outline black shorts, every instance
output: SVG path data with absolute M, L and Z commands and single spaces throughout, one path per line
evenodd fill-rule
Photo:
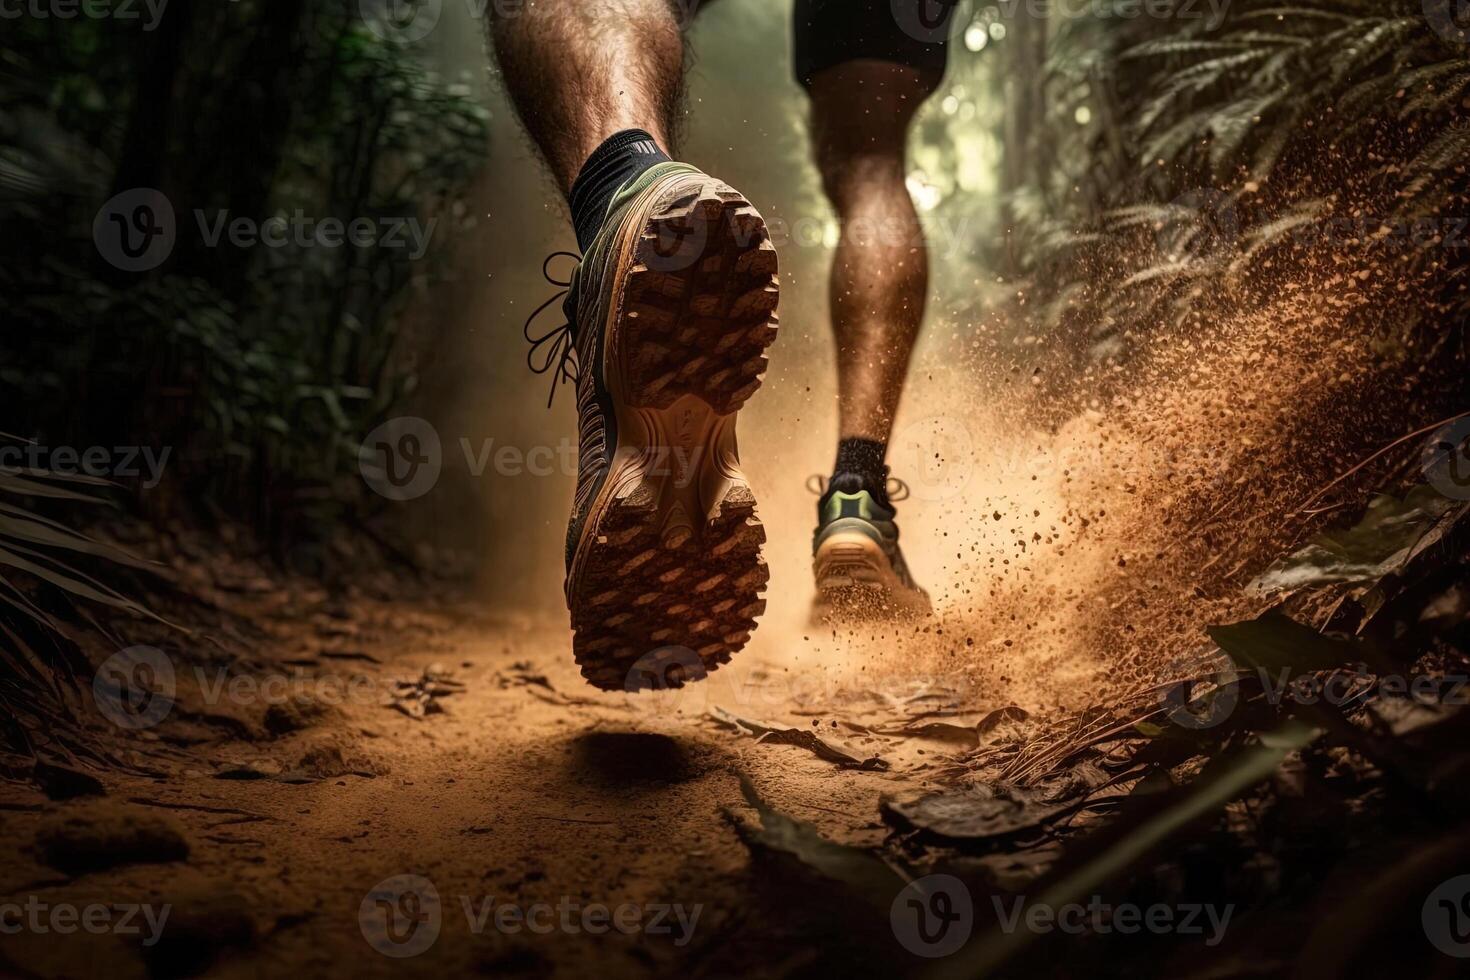
M 950 23 L 957 0 L 795 0 L 793 37 L 795 75 L 800 84 L 809 90 L 813 79 L 825 69 L 854 60 L 875 59 L 918 69 L 930 93 L 938 87 L 945 71 Z

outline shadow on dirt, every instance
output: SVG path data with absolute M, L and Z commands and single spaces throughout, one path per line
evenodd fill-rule
M 626 790 L 633 786 L 648 791 L 664 785 L 676 785 L 697 779 L 708 773 L 717 763 L 708 748 L 666 735 L 626 731 L 595 731 L 574 736 L 571 743 L 570 775 L 579 782 L 608 790 Z

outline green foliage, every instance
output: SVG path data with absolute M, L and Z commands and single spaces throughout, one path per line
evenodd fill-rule
M 207 9 L 168 10 L 156 31 L 144 32 L 108 20 L 22 18 L 11 23 L 0 65 L 0 212 L 7 229 L 0 279 L 9 324 L 0 334 L 0 380 L 6 392 L 6 426 L 53 444 L 165 445 L 174 448 L 173 496 L 154 495 L 154 506 L 167 510 L 199 501 L 251 518 L 270 534 L 300 533 L 356 501 L 357 486 L 342 476 L 354 469 L 359 438 L 414 384 L 412 338 L 405 338 L 407 302 L 436 276 L 438 254 L 465 212 L 455 196 L 484 160 L 487 115 L 464 88 L 434 76 L 406 48 L 379 39 L 364 26 L 355 4 L 329 0 L 243 0 Z M 112 194 L 138 185 L 160 188 L 174 206 L 178 239 L 167 263 L 150 273 L 120 273 L 101 261 L 92 241 L 92 218 Z M 208 244 L 202 228 L 235 219 L 291 221 L 298 214 L 310 221 L 368 219 L 381 230 L 412 221 L 425 233 L 427 255 L 378 236 L 372 244 L 329 247 L 290 234 L 281 246 Z
M 1470 130 L 1462 119 L 1470 72 L 1463 47 L 1438 36 L 1415 0 L 1317 0 L 1291 5 L 1245 1 L 1231 5 L 1220 25 L 1199 17 L 1121 17 L 1104 5 L 1051 25 L 1045 124 L 1029 143 L 1006 150 L 1058 163 L 1025 168 L 1043 205 L 1035 219 L 1019 210 L 1007 259 L 1022 255 L 1023 273 L 1055 328 L 1087 342 L 1112 336 L 1105 324 L 1125 322 L 1137 333 L 1157 324 L 1179 324 L 1197 308 L 1201 291 L 1225 287 L 1247 300 L 1255 287 L 1264 300 L 1275 277 L 1261 274 L 1323 229 L 1346 218 L 1399 227 L 1464 213 Z M 1377 244 L 1370 224 L 1358 250 L 1409 278 L 1428 271 L 1445 283 L 1465 264 L 1464 249 L 1390 248 Z M 1462 323 L 1470 310 L 1463 294 L 1446 294 L 1446 320 Z M 1087 287 L 1088 304 L 1051 302 L 1078 286 Z M 1095 345 L 1094 354 L 1112 356 L 1116 342 Z
M 1402 498 L 1382 493 L 1372 498 L 1362 519 L 1350 528 L 1325 531 L 1304 548 L 1276 562 L 1251 583 L 1251 588 L 1262 592 L 1287 591 L 1330 584 L 1376 582 L 1402 569 L 1409 561 L 1441 541 L 1446 531 L 1470 511 L 1470 504 L 1446 496 L 1430 484 L 1420 484 Z
M 145 566 L 126 552 L 76 531 L 25 506 L 25 499 L 38 497 L 61 500 L 76 504 L 101 504 L 105 500 L 78 487 L 96 488 L 107 485 L 105 480 L 81 474 L 59 474 L 44 470 L 28 471 L 0 466 L 0 604 L 47 628 L 58 629 L 52 617 L 35 603 L 31 595 L 11 581 L 14 572 L 22 572 L 71 596 L 140 615 L 152 615 L 146 609 L 75 566 L 74 561 L 82 556 L 137 568 Z
M 149 566 L 122 549 L 79 532 L 61 521 L 46 516 L 37 502 L 55 504 L 73 511 L 107 504 L 108 481 L 80 473 L 60 473 L 41 468 L 0 464 L 0 757 L 7 751 L 34 758 L 38 735 L 50 744 L 50 754 L 72 755 L 65 746 L 74 742 L 76 674 L 86 666 L 66 623 L 69 605 L 97 605 L 138 617 L 161 619 L 143 604 L 119 592 L 102 579 L 120 568 L 145 569 Z M 0 444 L 12 438 L 0 432 Z

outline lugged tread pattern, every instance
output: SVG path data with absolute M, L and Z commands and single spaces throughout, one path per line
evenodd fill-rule
M 759 385 L 767 366 L 765 350 L 777 336 L 777 256 L 760 214 L 738 192 L 712 179 L 682 190 L 656 208 L 637 245 L 625 291 L 623 353 L 627 381 L 640 407 L 665 408 L 687 393 L 700 397 L 722 416 L 738 410 Z
M 622 489 L 582 532 L 586 554 L 569 589 L 574 656 L 587 682 L 605 690 L 629 689 L 630 674 L 668 663 L 662 686 L 678 687 L 685 679 L 682 667 L 696 657 L 707 673 L 725 662 L 745 644 L 764 609 L 768 569 L 760 553 L 765 537 L 749 487 L 734 473 L 723 497 L 698 515 L 660 510 L 660 485 L 645 477 Z M 767 364 L 765 350 L 777 336 L 777 256 L 758 211 L 729 186 L 708 177 L 678 185 L 655 204 L 634 248 L 608 342 L 609 360 L 619 364 L 623 398 L 629 409 L 663 411 L 690 394 L 721 416 L 734 414 L 759 386 Z M 705 458 L 718 455 L 705 446 Z
M 612 505 L 601 523 L 598 546 L 584 569 L 578 600 L 573 605 L 574 655 L 584 677 L 595 686 L 608 690 L 623 689 L 635 664 L 656 651 L 667 650 L 674 663 L 694 652 L 709 672 L 725 662 L 746 642 L 766 604 L 761 595 L 768 581 L 768 569 L 759 552 L 766 536 L 754 512 L 754 498 L 743 485 L 737 485 L 720 503 L 716 516 L 698 533 L 673 548 L 661 540 L 655 521 L 656 505 L 642 484 Z M 678 687 L 683 679 L 669 676 L 667 686 Z

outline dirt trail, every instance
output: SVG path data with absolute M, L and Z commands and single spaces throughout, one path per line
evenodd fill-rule
M 0 894 L 49 903 L 170 903 L 175 927 L 155 949 L 140 948 L 137 937 L 29 934 L 6 938 L 0 954 L 19 975 L 90 976 L 102 962 L 116 978 L 182 972 L 203 946 L 221 946 L 214 976 L 512 972 L 724 973 L 735 959 L 770 963 L 801 952 L 801 903 L 777 909 L 758 895 L 771 882 L 754 871 L 734 822 L 751 817 L 739 784 L 743 775 L 769 803 L 837 840 L 874 845 L 883 835 L 877 801 L 918 788 L 952 747 L 911 737 L 864 735 L 850 726 L 889 724 L 950 703 L 918 682 L 890 678 L 882 694 L 853 691 L 836 672 L 814 683 L 783 664 L 749 659 L 730 664 L 703 687 L 630 696 L 595 692 L 576 675 L 561 626 L 491 619 L 455 605 L 425 610 L 365 603 L 317 634 L 293 635 L 287 626 L 252 678 L 277 678 L 277 687 L 224 686 L 214 668 L 179 665 L 176 703 L 163 723 L 129 737 L 122 752 L 161 777 L 108 776 L 105 799 L 56 802 L 8 788 L 0 801 L 4 838 L 17 844 L 0 866 Z M 95 836 L 119 820 L 164 823 L 188 842 L 188 859 L 64 873 L 47 866 L 37 841 L 73 812 L 85 814 Z M 429 880 L 440 896 L 441 934 L 424 952 L 403 959 L 380 953 L 368 893 L 381 882 L 404 874 Z M 833 763 L 800 745 L 772 744 L 711 720 L 714 710 L 822 734 L 828 745 L 850 751 L 862 765 Z M 430 668 L 445 677 L 437 710 L 417 719 L 382 703 L 399 679 L 419 678 Z M 464 906 L 483 912 L 485 901 L 527 908 L 545 902 L 557 925 L 546 935 L 488 921 L 477 935 Z M 581 928 L 580 908 L 632 906 L 650 933 L 592 935 Z M 147 849 L 122 833 L 102 846 L 118 861 L 147 857 Z M 562 925 L 559 904 L 571 903 L 571 930 Z M 295 696 L 330 704 L 321 715 Z M 832 918 L 808 909 L 818 930 Z M 784 925 L 756 927 L 774 914 Z
M 1047 352 L 1020 344 L 1011 365 L 992 359 L 987 389 L 1006 410 L 978 409 L 959 334 L 924 358 L 892 460 L 916 491 L 903 523 L 911 562 L 939 601 L 936 621 L 869 632 L 806 627 L 809 506 L 779 453 L 749 468 L 771 534 L 772 604 L 750 647 L 700 685 L 633 697 L 595 692 L 575 673 L 565 621 L 495 617 L 469 601 L 358 600 L 332 604 L 309 589 L 243 580 L 234 612 L 270 639 L 248 640 L 158 636 L 178 665 L 177 702 L 161 725 L 109 738 L 142 774 L 107 774 L 102 800 L 55 800 L 8 783 L 0 793 L 0 896 L 50 903 L 168 903 L 174 918 L 157 947 L 140 947 L 138 937 L 26 931 L 0 939 L 0 971 L 25 976 L 169 976 L 208 968 L 213 975 L 584 974 L 889 973 L 920 970 L 888 931 L 886 909 L 860 918 L 739 832 L 755 818 L 741 785 L 833 841 L 874 846 L 886 838 L 879 802 L 968 776 L 954 733 L 1016 703 L 1043 726 L 1145 681 L 1183 672 L 1204 625 L 1251 612 L 1239 586 L 1303 527 L 1285 519 L 1305 495 L 1402 419 L 1363 393 L 1388 392 L 1398 381 L 1365 339 L 1331 335 L 1329 320 L 1372 299 L 1344 288 L 1291 294 L 1262 316 L 1220 319 L 1211 332 L 1161 338 L 1125 379 L 1085 377 L 1051 388 Z M 407 874 L 433 883 L 439 912 L 373 890 Z M 45 854 L 47 838 L 100 855 L 81 868 L 57 869 Z M 589 933 L 580 914 L 595 907 L 622 912 L 627 932 Z M 504 904 L 540 912 L 541 934 L 494 918 Z M 789 384 L 753 421 L 774 432 L 793 395 Z M 428 932 L 407 927 L 420 920 L 439 923 L 437 939 L 406 958 Z M 240 691 L 220 683 L 236 675 L 277 686 Z M 379 898 L 406 915 L 393 939 Z M 218 559 L 195 562 L 218 578 Z

